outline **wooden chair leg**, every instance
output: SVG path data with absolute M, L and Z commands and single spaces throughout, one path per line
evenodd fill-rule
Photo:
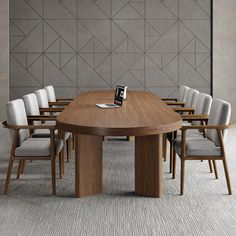
M 69 137 L 66 141 L 66 151 L 67 157 L 67 161 L 68 163 L 70 159 L 69 156 Z
M 163 134 L 163 158 L 166 163 L 167 148 L 167 138 L 166 134 Z
M 172 131 L 170 134 L 171 135 L 171 139 L 169 143 L 170 143 L 170 158 L 169 169 L 169 173 L 172 173 L 173 171 L 173 159 L 174 151 L 173 142 L 173 138 L 174 136 Z
M 23 160 L 19 160 L 18 168 L 17 173 L 17 178 L 15 179 L 19 179 L 20 177 L 21 172 L 22 174 L 22 170 Z
M 22 160 L 22 163 L 21 174 L 24 174 L 24 172 L 26 160 Z
M 62 164 L 61 151 L 59 154 L 59 176 L 61 180 L 63 178 L 62 171 Z
M 13 166 L 13 160 L 10 160 L 8 165 L 8 169 L 7 174 L 5 185 L 4 194 L 7 194 L 9 190 L 9 186 L 10 180 L 11 175 Z
M 70 135 L 68 142 L 69 142 L 68 145 L 68 154 L 70 161 L 72 158 L 72 136 Z
M 72 149 L 75 150 L 75 136 L 73 132 L 72 135 Z
M 213 166 L 216 180 L 217 178 L 218 180 L 218 173 L 217 169 L 216 162 L 217 161 L 213 160 Z
M 232 195 L 231 183 L 229 175 L 228 167 L 226 159 L 225 160 L 224 158 L 223 163 L 225 174 L 227 184 L 229 195 Z
M 182 157 L 181 159 L 181 174 L 180 189 L 180 194 L 183 195 L 184 191 L 184 182 L 185 168 L 185 161 Z
M 56 168 L 55 157 L 51 159 L 51 168 L 52 182 L 52 194 L 55 195 L 56 193 Z
M 59 170 L 60 178 L 61 180 L 64 176 L 64 159 L 63 148 L 59 154 Z
M 64 154 L 64 146 L 61 151 L 61 165 L 62 169 L 62 173 L 63 177 L 64 175 L 65 170 L 64 172 L 65 167 L 64 169 L 65 165 Z
M 210 173 L 213 173 L 212 164 L 211 160 L 208 160 L 209 165 Z
M 66 143 L 67 157 L 67 161 L 68 163 L 70 159 L 71 161 L 72 157 L 72 139 L 71 134 L 70 136 L 67 140 Z
M 173 154 L 172 153 L 173 157 L 173 164 L 172 175 L 172 179 L 175 179 L 176 167 L 176 154 L 175 150 L 172 150 Z

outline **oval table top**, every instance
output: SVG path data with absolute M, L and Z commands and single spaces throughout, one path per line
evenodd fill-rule
M 163 102 L 159 97 L 152 93 L 140 91 L 128 91 L 127 96 L 127 100 L 123 102 L 123 106 L 120 108 L 111 108 L 103 109 L 96 106 L 99 103 L 113 103 L 114 99 L 114 91 L 96 91 L 92 92 L 85 92 L 76 97 L 63 111 L 57 118 L 57 123 L 58 127 L 64 130 L 81 134 L 105 136 L 140 136 L 160 134 L 178 130 L 181 126 L 181 117 Z

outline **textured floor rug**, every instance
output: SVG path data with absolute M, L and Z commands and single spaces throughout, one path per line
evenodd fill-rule
M 214 175 L 209 172 L 208 162 L 192 161 L 186 163 L 185 196 L 179 196 L 179 158 L 178 162 L 176 179 L 172 180 L 168 172 L 169 166 L 169 161 L 163 163 L 164 194 L 162 198 L 157 199 L 134 196 L 134 143 L 121 140 L 109 140 L 104 142 L 103 165 L 103 183 L 104 189 L 103 194 L 79 199 L 74 198 L 74 159 L 65 165 L 66 171 L 64 180 L 57 179 L 57 196 L 51 196 L 50 163 L 46 161 L 28 162 L 25 171 L 20 180 L 15 180 L 17 165 L 14 165 L 14 175 L 12 175 L 11 190 L 7 196 L 2 195 L 8 161 L 10 141 L 6 130 L 0 129 L 1 138 L 0 147 L 0 235 L 20 235 L 24 236 L 33 235 L 97 235 L 101 236 L 110 235 L 211 235 L 236 235 L 236 148 L 234 150 L 236 138 L 236 129 L 230 130 L 227 142 L 227 150 L 234 192 L 232 196 L 227 195 L 227 189 L 221 162 L 218 163 L 219 175 L 219 180 L 215 180 Z

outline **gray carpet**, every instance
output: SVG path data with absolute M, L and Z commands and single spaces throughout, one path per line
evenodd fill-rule
M 0 195 L 0 235 L 20 235 L 24 236 L 33 235 L 97 235 L 101 236 L 112 235 L 236 235 L 236 192 L 231 196 L 227 195 L 227 189 L 221 162 L 218 163 L 219 174 L 220 180 L 215 180 L 213 174 L 209 174 L 208 163 L 196 161 L 187 162 L 186 167 L 185 196 L 179 196 L 179 166 L 178 164 L 176 180 L 172 180 L 168 170 L 169 162 L 163 163 L 164 184 L 164 194 L 162 198 L 158 199 L 139 197 L 134 195 L 134 158 L 133 143 L 120 140 L 112 140 L 104 142 L 104 194 L 78 199 L 73 198 L 74 186 L 74 160 L 66 164 L 66 174 L 63 180 L 57 179 L 57 196 L 51 196 L 50 164 L 46 161 L 39 161 L 27 164 L 25 173 L 20 180 L 15 180 L 15 176 L 17 165 L 15 165 L 11 185 L 11 190 L 8 196 Z M 0 144 L 0 190 L 2 194 L 7 167 L 10 141 L 7 131 L 0 128 L 1 139 Z M 227 143 L 227 150 L 234 191 L 236 180 L 236 128 L 229 131 Z

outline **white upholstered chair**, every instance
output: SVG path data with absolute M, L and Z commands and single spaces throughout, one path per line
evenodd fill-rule
M 25 95 L 22 98 L 24 102 L 27 116 L 29 117 L 27 118 L 35 117 L 39 117 L 38 121 L 34 121 L 34 124 L 41 124 L 41 119 L 39 118 L 44 117 L 49 119 L 46 120 L 52 121 L 54 122 L 49 122 L 55 125 L 56 117 L 57 116 L 40 116 L 40 110 L 37 99 L 36 94 L 32 93 L 29 94 Z M 34 132 L 32 135 L 32 136 L 37 137 L 49 137 L 47 136 L 51 133 L 47 131 L 49 130 L 34 130 Z M 68 138 L 67 136 L 64 138 Z M 36 120 L 35 118 L 34 120 Z M 68 134 L 69 136 L 69 133 Z
M 198 90 L 193 89 L 189 90 L 191 91 L 191 102 L 185 105 L 187 107 L 191 107 L 195 108 L 196 107 L 196 103 L 199 92 Z
M 180 86 L 179 90 L 179 94 L 178 98 L 163 98 L 162 100 L 166 102 L 168 104 L 166 105 L 177 106 L 183 106 L 185 105 L 187 92 L 190 88 L 187 86 L 181 85 L 183 86 Z
M 199 93 L 196 100 L 196 104 L 194 114 L 196 116 L 202 116 L 207 115 L 207 117 L 210 113 L 211 106 L 212 102 L 212 97 L 210 95 L 203 93 Z M 200 124 L 204 124 L 200 121 L 193 120 L 192 123 L 193 124 L 195 125 Z M 195 117 L 193 116 L 192 116 L 190 117 Z
M 45 89 L 38 89 L 40 90 L 36 90 L 35 92 L 37 99 L 39 108 L 49 108 L 48 99 L 48 97 Z
M 45 116 L 40 115 L 40 112 L 36 95 L 33 93 L 22 96 L 25 106 L 28 122 L 30 122 L 35 125 L 41 125 L 43 120 L 47 123 L 45 123 L 46 125 L 50 124 L 55 125 L 56 117 L 56 116 L 47 115 Z M 31 137 L 36 138 L 46 138 L 50 137 L 50 133 L 48 129 L 34 129 L 36 130 L 31 130 Z M 72 146 L 71 142 L 72 142 L 69 132 L 64 132 L 64 134 L 62 133 L 64 142 L 66 142 L 67 150 L 67 160 L 71 159 L 72 151 Z M 63 145 L 62 155 L 61 155 L 59 160 L 60 170 L 60 178 L 62 178 L 64 174 L 64 147 Z M 55 136 L 59 138 L 59 133 L 57 128 L 55 131 Z
M 31 95 L 25 95 L 23 98 L 25 102 L 26 105 L 27 115 L 35 115 L 31 113 L 33 112 L 31 111 L 35 111 L 36 108 L 34 108 L 38 105 L 40 113 L 44 114 L 49 115 L 51 114 L 55 116 L 61 114 L 57 112 L 60 112 L 64 109 L 60 107 L 49 107 L 47 94 L 45 89 L 40 89 L 35 91 L 36 99 L 37 97 L 37 103 L 35 100 L 35 96 Z M 64 141 L 67 147 L 67 160 L 68 162 L 71 158 L 72 148 L 72 138 L 70 133 L 68 132 L 61 131 L 61 135 L 64 137 Z M 40 136 L 44 135 L 43 132 L 39 131 L 36 131 L 34 135 L 36 136 Z M 63 152 L 62 159 L 64 159 L 64 154 Z M 53 121 L 54 123 L 56 122 L 54 121 Z
M 48 100 L 50 102 L 56 102 L 56 98 L 54 88 L 52 85 L 51 85 L 44 87 L 44 88 L 47 94 Z
M 55 161 L 57 155 L 61 155 L 61 151 L 63 147 L 63 140 L 55 137 L 54 132 L 57 126 L 50 125 L 46 125 L 42 127 L 41 125 L 28 125 L 26 113 L 24 103 L 22 99 L 17 99 L 6 104 L 7 121 L 3 122 L 4 127 L 10 129 L 10 133 L 13 139 L 12 146 L 9 163 L 6 180 L 4 192 L 6 194 L 8 193 L 11 174 L 12 172 L 13 163 L 15 160 L 19 160 L 19 164 L 17 176 L 19 175 L 23 167 L 26 160 L 47 160 L 51 161 L 52 186 L 52 190 L 53 194 L 56 194 L 56 166 Z M 34 138 L 30 137 L 30 129 L 46 129 L 50 130 L 50 138 Z
M 229 194 L 232 194 L 230 179 L 228 171 L 227 163 L 224 145 L 227 134 L 227 130 L 230 126 L 231 106 L 228 102 L 219 99 L 215 99 L 212 103 L 209 117 L 207 125 L 201 125 L 183 126 L 182 131 L 181 138 L 174 141 L 174 164 L 176 160 L 176 152 L 181 160 L 181 185 L 180 190 L 181 196 L 184 192 L 184 185 L 185 163 L 186 160 L 211 160 L 215 161 L 218 160 L 222 160 L 224 168 L 228 190 Z M 188 138 L 187 132 L 193 129 L 206 129 L 206 136 L 194 139 Z M 173 170 L 175 173 L 175 164 Z
M 48 102 L 49 106 L 65 106 L 69 105 L 69 103 L 74 99 L 70 98 L 56 98 L 54 87 L 51 85 L 49 85 L 43 88 L 45 89 L 48 99 Z
M 185 94 L 184 97 L 184 106 L 180 107 L 173 107 L 174 111 L 175 111 L 181 114 L 193 114 L 195 111 L 196 104 L 199 91 L 191 88 L 190 88 L 188 89 L 187 89 Z
M 187 86 L 183 85 L 184 86 L 180 86 L 179 93 L 179 97 L 178 101 L 180 101 L 184 102 L 185 100 L 185 93 L 186 93 L 188 89 L 191 89 Z
M 208 119 L 208 115 L 209 115 L 212 102 L 212 98 L 209 94 L 199 93 L 197 97 L 196 104 L 194 110 L 194 116 L 193 114 L 181 115 L 183 121 L 182 125 L 189 125 L 193 124 L 195 125 L 199 124 L 200 125 L 204 125 Z M 173 132 L 168 135 L 169 143 L 170 141 L 170 173 L 174 174 L 173 175 L 173 178 L 175 178 L 175 172 L 172 171 L 172 168 L 175 163 L 173 163 L 173 140 L 181 138 L 181 132 L 180 130 L 177 132 Z M 191 139 L 202 137 L 204 134 L 204 129 L 200 134 L 199 130 L 191 130 L 187 133 L 188 137 L 189 138 L 193 138 Z M 209 162 L 210 168 L 210 172 L 212 172 L 212 168 L 210 160 Z M 215 171 L 215 172 L 217 176 L 217 171 Z
M 62 112 L 64 108 L 61 104 L 56 103 L 52 102 L 49 102 L 47 93 L 45 89 L 38 89 L 40 90 L 36 90 L 35 93 L 37 98 L 39 109 L 40 107 L 40 113 L 49 114 L 57 115 L 61 114 L 58 112 Z M 68 103 L 64 104 L 63 102 L 64 105 L 68 105 Z

